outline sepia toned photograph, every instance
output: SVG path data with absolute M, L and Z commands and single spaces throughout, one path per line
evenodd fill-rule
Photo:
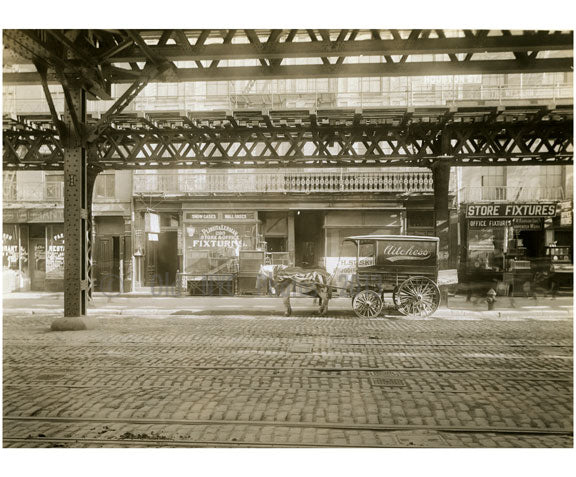
M 3 448 L 358 449 L 573 449 L 573 30 L 499 29 L 243 28 L 240 20 L 235 28 L 93 28 L 3 29 L 2 126 Z

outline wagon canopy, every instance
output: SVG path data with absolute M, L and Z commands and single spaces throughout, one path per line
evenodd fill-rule
M 398 235 L 358 235 L 348 237 L 343 240 L 352 242 L 357 246 L 358 266 L 362 268 L 378 268 L 393 269 L 418 274 L 418 270 L 427 275 L 437 275 L 437 262 L 439 241 L 439 237 L 429 237 Z

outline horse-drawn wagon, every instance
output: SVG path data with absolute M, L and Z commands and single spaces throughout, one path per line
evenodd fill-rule
M 438 275 L 438 251 L 439 239 L 435 237 L 388 235 L 360 235 L 348 237 L 343 241 L 352 242 L 356 247 L 356 261 L 350 284 L 353 311 L 360 317 L 368 318 L 378 316 L 383 309 L 385 293 L 392 293 L 392 300 L 396 309 L 404 315 L 429 316 L 435 312 L 440 302 L 440 292 L 437 285 Z
M 356 246 L 356 255 L 352 273 L 345 287 L 336 286 L 334 280 L 339 268 L 331 275 L 320 269 L 304 269 L 282 265 L 265 265 L 261 267 L 258 278 L 260 283 L 270 284 L 276 295 L 283 297 L 287 316 L 291 314 L 290 297 L 291 290 L 298 289 L 308 295 L 318 297 L 320 306 L 319 313 L 325 315 L 333 290 L 344 288 L 352 297 L 352 307 L 357 316 L 364 318 L 378 317 L 384 306 L 385 293 L 391 293 L 394 306 L 401 314 L 425 317 L 435 313 L 440 301 L 440 292 L 437 285 L 438 277 L 438 266 L 437 262 L 439 239 L 435 237 L 403 236 L 397 235 L 360 235 L 344 238 L 343 247 L 348 242 Z

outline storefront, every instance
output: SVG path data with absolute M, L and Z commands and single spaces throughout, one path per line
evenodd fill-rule
M 554 245 L 553 224 L 559 210 L 556 203 L 471 203 L 464 206 L 462 234 L 461 281 L 468 284 L 468 290 L 482 293 L 484 289 L 498 287 L 499 294 L 526 295 L 537 289 L 549 290 L 551 283 L 550 269 L 551 265 L 550 247 Z
M 16 291 L 64 291 L 64 242 L 63 209 L 59 208 L 51 209 L 3 209 L 3 288 L 5 292 Z
M 334 274 L 332 283 L 336 286 L 344 288 L 350 280 L 355 268 L 356 258 L 356 250 L 351 242 L 344 242 L 345 238 L 354 235 L 382 234 L 389 235 L 399 235 L 404 233 L 405 210 L 401 208 L 384 210 L 340 210 L 326 212 L 324 225 L 325 231 L 325 266 L 328 273 Z
M 257 211 L 221 211 L 205 212 L 193 210 L 184 210 L 182 230 L 183 242 L 183 271 L 179 277 L 179 286 L 185 287 L 188 293 L 203 295 L 232 295 L 240 291 L 256 291 L 256 276 L 260 266 L 264 263 L 266 245 L 259 233 L 259 223 Z

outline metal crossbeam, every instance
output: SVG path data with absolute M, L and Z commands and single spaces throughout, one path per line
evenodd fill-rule
M 534 107 L 426 108 L 361 110 L 281 111 L 210 112 L 189 114 L 155 112 L 148 115 L 124 115 L 106 128 L 95 143 L 95 154 L 91 161 L 103 169 L 224 168 L 243 167 L 293 167 L 430 166 L 439 161 L 453 166 L 551 164 L 571 164 L 573 160 L 573 114 L 571 105 L 552 108 Z M 42 169 L 57 169 L 62 167 L 63 150 L 56 130 L 5 128 L 3 161 L 5 170 Z
M 48 70 L 47 81 L 57 82 L 56 68 L 69 70 L 77 75 L 83 88 L 101 98 L 111 83 L 134 83 L 139 73 L 132 65 L 145 62 L 158 63 L 174 62 L 174 73 L 171 78 L 159 77 L 155 81 L 204 81 L 375 76 L 390 76 L 528 73 L 573 71 L 573 31 L 512 32 L 507 30 L 338 30 L 317 29 L 291 30 L 215 29 L 203 30 L 4 30 L 4 45 L 17 55 L 5 56 L 10 64 L 42 63 Z M 40 84 L 38 72 L 12 72 L 5 70 L 3 77 L 5 84 Z M 237 66 L 232 63 L 237 60 L 256 60 L 260 66 Z M 64 60 L 66 51 L 78 53 L 75 62 Z M 300 59 L 316 58 L 319 64 L 310 64 Z M 380 57 L 381 62 L 373 62 L 374 57 Z

